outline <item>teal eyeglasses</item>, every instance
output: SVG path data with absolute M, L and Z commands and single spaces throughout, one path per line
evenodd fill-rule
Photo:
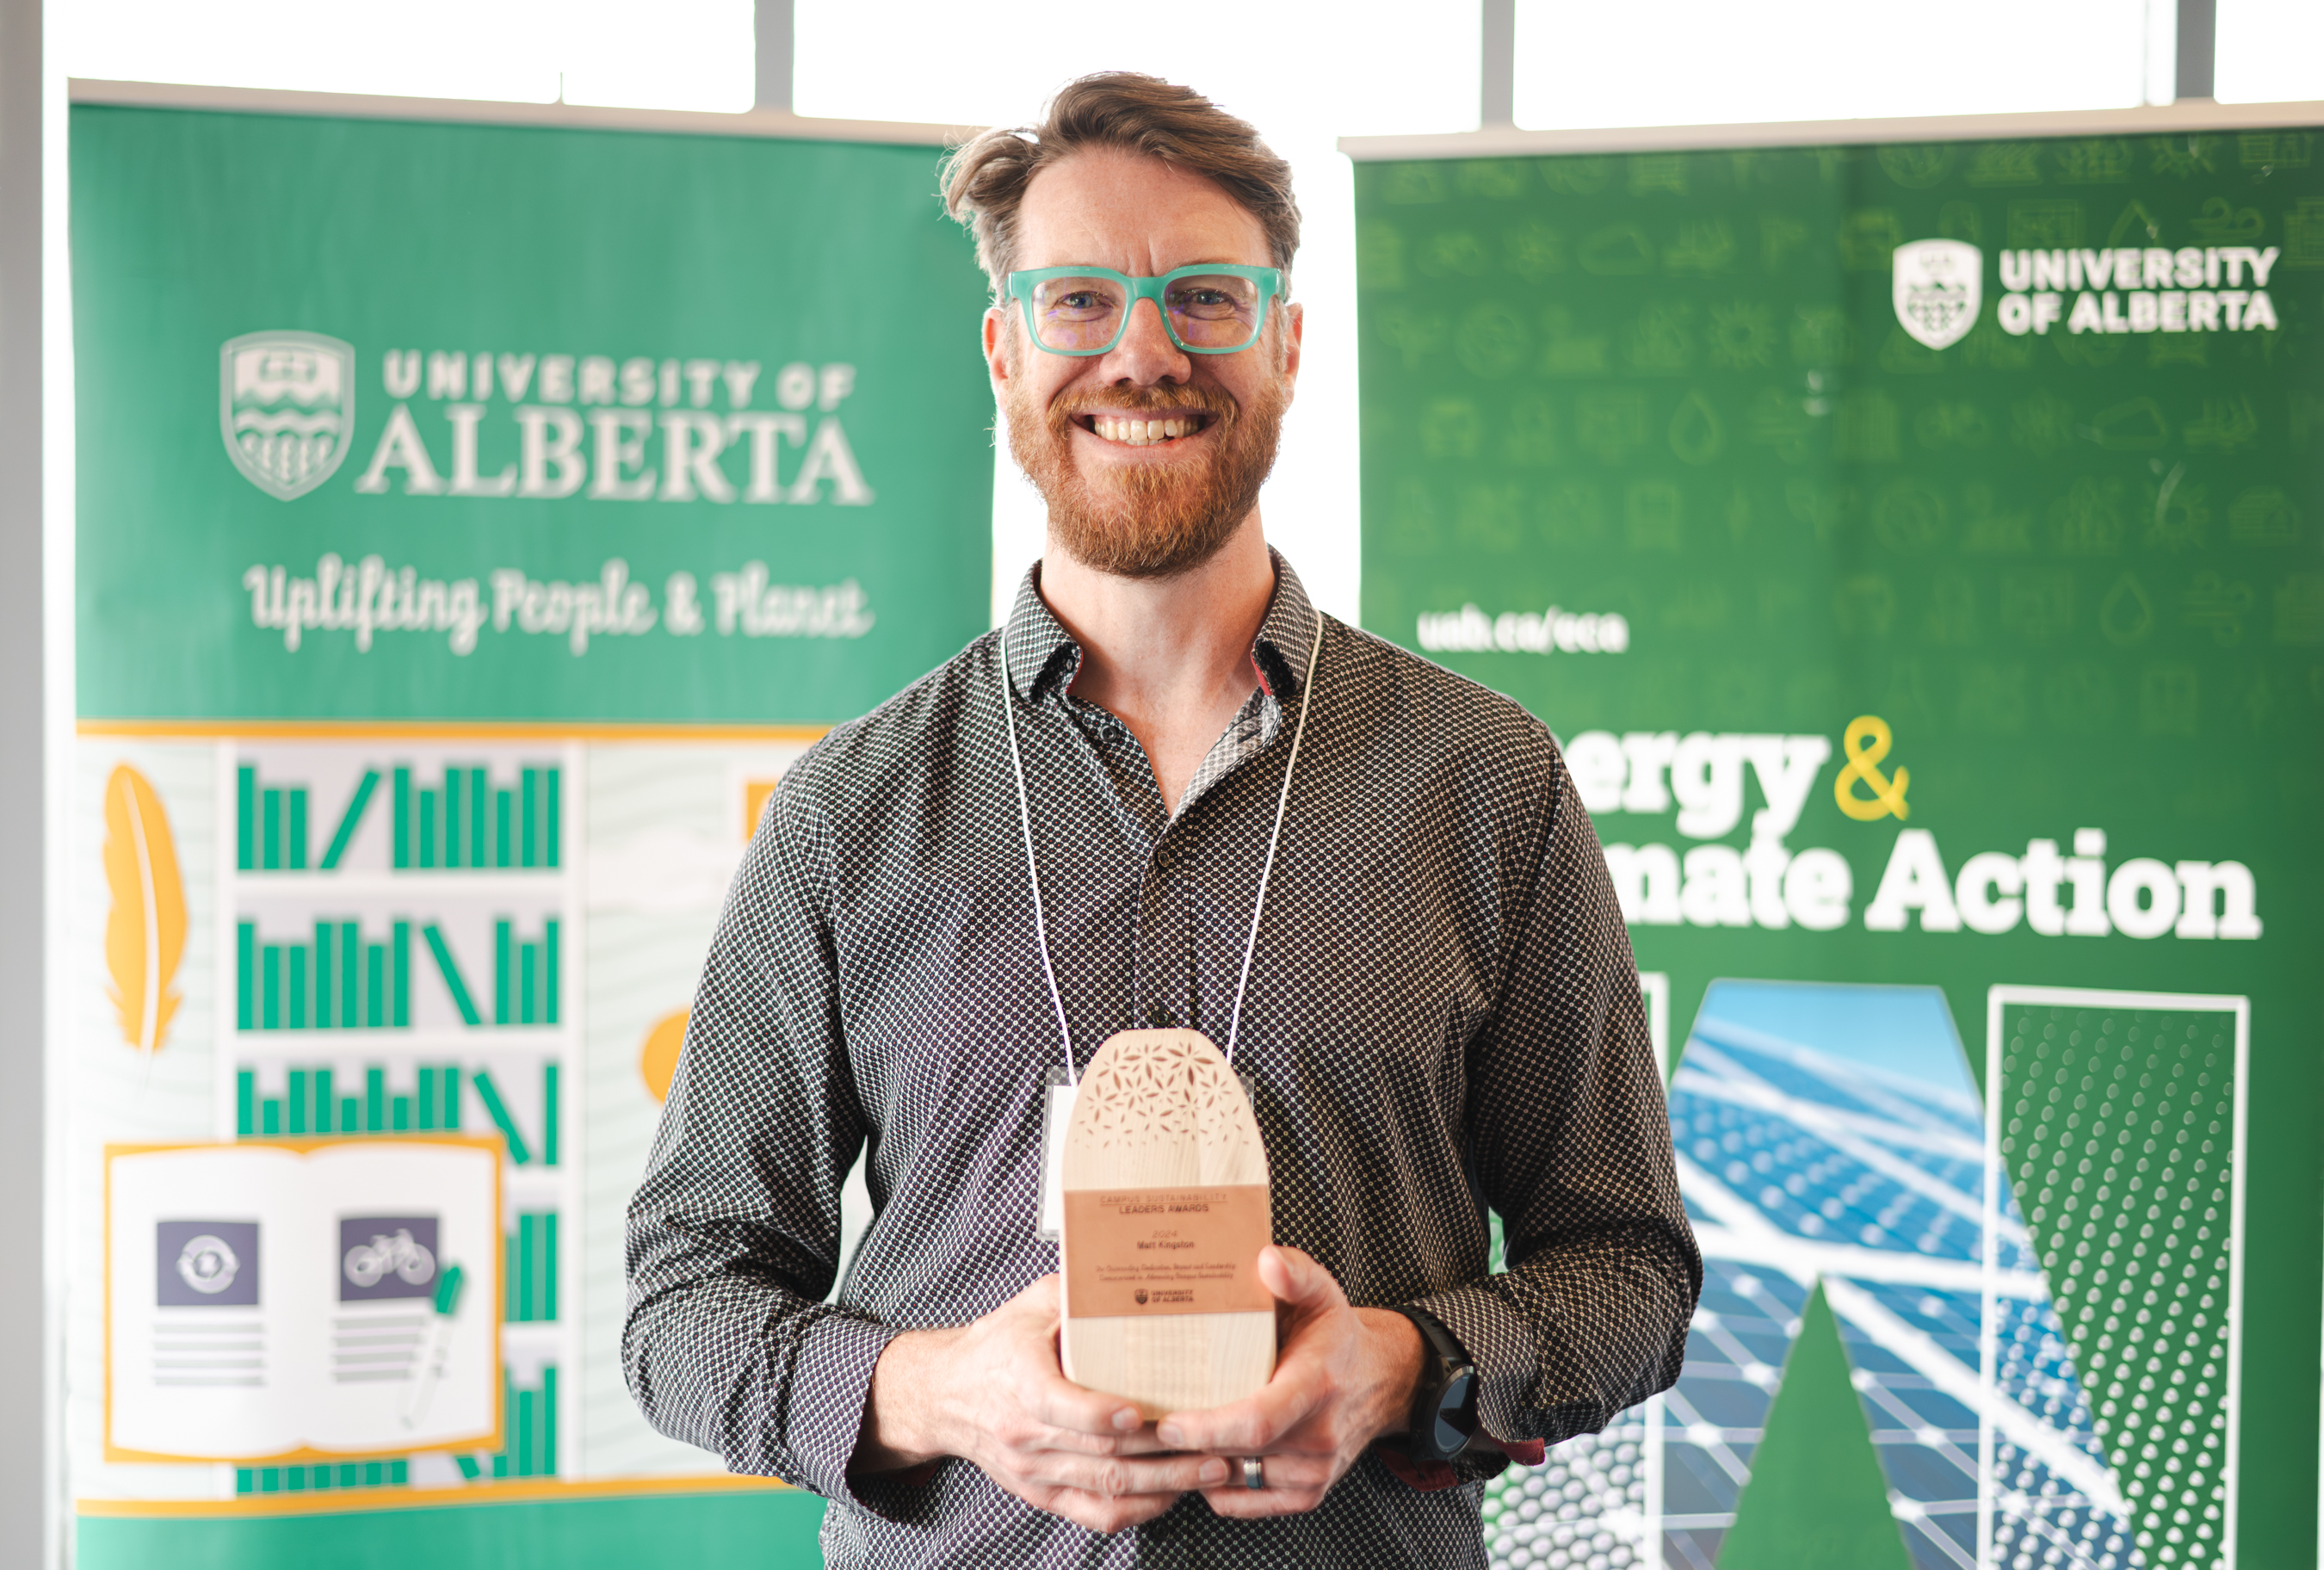
M 1205 263 L 1176 269 L 1157 277 L 1134 278 L 1113 270 L 1093 266 L 1065 266 L 1015 272 L 1008 276 L 1008 293 L 1022 304 L 1028 334 L 1038 347 L 1053 354 L 1086 356 L 1106 354 L 1120 341 L 1137 300 L 1154 300 L 1173 343 L 1186 353 L 1210 355 L 1237 353 L 1256 342 L 1263 328 L 1269 301 L 1281 293 L 1283 275 L 1278 268 Z

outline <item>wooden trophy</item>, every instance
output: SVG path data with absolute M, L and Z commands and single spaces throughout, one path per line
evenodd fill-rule
M 1168 1413 L 1208 1408 L 1253 1394 L 1272 1376 L 1276 1349 L 1275 1300 L 1257 1279 L 1256 1256 L 1272 1241 L 1268 1164 L 1258 1126 L 1244 1092 L 1218 1048 L 1198 1031 L 1173 1029 L 1122 1031 L 1104 1043 L 1082 1076 L 1062 1149 L 1063 1250 L 1062 1364 L 1068 1380 L 1132 1401 L 1149 1422 Z

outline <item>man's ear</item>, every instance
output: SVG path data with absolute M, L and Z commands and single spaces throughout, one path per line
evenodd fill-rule
M 982 329 L 983 350 L 991 380 L 997 392 L 1007 383 L 1010 374 L 1009 337 L 1007 320 L 1001 305 L 989 307 L 983 317 Z
M 1285 325 L 1283 342 L 1283 374 L 1286 387 L 1286 402 L 1289 402 L 1296 391 L 1296 383 L 1301 365 L 1304 333 L 1304 304 L 1286 303 L 1280 314 Z

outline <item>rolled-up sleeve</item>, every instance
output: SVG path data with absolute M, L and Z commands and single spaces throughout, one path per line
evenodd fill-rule
M 1496 1439 L 1556 1441 L 1602 1428 L 1614 1416 L 1675 1381 L 1702 1279 L 1702 1261 L 1678 1192 L 1666 1108 L 1628 936 L 1593 827 L 1560 760 L 1554 761 L 1530 878 L 1511 882 L 1501 984 L 1492 1013 L 1470 1043 L 1469 1148 L 1485 1202 L 1502 1218 L 1506 1270 L 1419 1299 L 1461 1341 L 1479 1371 L 1479 1420 Z
M 656 1429 L 716 1453 L 733 1472 L 774 1476 L 827 1497 L 853 1499 L 846 1480 L 875 1363 L 897 1329 L 825 1304 L 838 1266 L 842 1185 L 865 1140 L 838 1014 L 835 959 L 829 919 L 830 845 L 795 771 L 772 799 L 733 884 L 697 987 L 678 1067 L 643 1177 L 628 1211 L 622 1364 L 632 1394 Z

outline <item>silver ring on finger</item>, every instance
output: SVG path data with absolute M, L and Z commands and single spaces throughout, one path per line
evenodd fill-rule
M 1250 1491 L 1263 1491 L 1265 1487 L 1261 1458 L 1255 1456 L 1241 1457 L 1240 1464 L 1242 1487 Z

